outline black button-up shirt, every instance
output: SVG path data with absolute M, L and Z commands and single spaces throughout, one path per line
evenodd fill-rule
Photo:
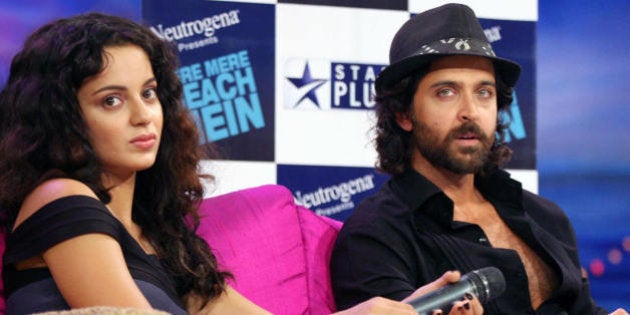
M 410 171 L 389 180 L 375 195 L 365 199 L 344 223 L 336 242 L 331 261 L 331 275 L 337 307 L 342 310 L 375 296 L 382 296 L 398 300 L 404 299 L 420 287 L 436 279 L 449 270 L 458 270 L 464 273 L 484 267 L 493 266 L 501 269 L 506 281 L 506 289 L 501 296 L 484 305 L 484 314 L 580 314 L 606 314 L 606 311 L 596 306 L 591 297 L 587 280 L 583 279 L 577 253 L 575 234 L 567 217 L 557 205 L 521 188 L 521 184 L 509 178 L 509 174 L 500 170 L 490 176 L 476 179 L 475 186 L 495 208 L 498 214 L 512 231 L 518 236 L 553 270 L 559 282 L 551 297 L 535 311 L 531 306 L 527 275 L 517 251 L 492 247 L 483 230 L 477 225 L 453 220 L 453 202 L 431 182 L 415 171 Z

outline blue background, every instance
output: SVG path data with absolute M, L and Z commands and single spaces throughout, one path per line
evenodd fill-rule
M 596 301 L 610 309 L 621 306 L 630 309 L 630 215 L 630 142 L 627 138 L 630 128 L 630 30 L 630 1 L 622 0 L 596 2 L 559 0 L 561 1 L 539 1 L 539 15 L 537 49 L 537 105 L 537 136 L 540 194 L 555 201 L 566 211 L 576 228 L 582 265 L 589 268 L 592 292 Z M 621 262 L 617 264 L 610 263 L 607 258 L 611 250 L 621 253 Z M 594 274 L 591 265 L 605 268 L 601 277 Z M 627 244 L 623 248 L 624 237 Z
M 630 308 L 630 211 L 630 141 L 626 138 L 630 130 L 630 58 L 629 54 L 630 0 L 611 0 L 602 2 L 557 0 L 553 1 L 539 1 L 539 20 L 537 26 L 537 165 L 540 176 L 540 194 L 558 203 L 567 213 L 576 228 L 582 264 L 589 270 L 593 295 L 600 305 L 612 309 L 618 307 Z M 120 15 L 141 21 L 141 0 L 68 1 L 64 0 L 48 0 L 24 1 L 0 0 L 0 86 L 5 82 L 10 60 L 21 44 L 25 36 L 47 20 L 80 12 L 98 11 Z

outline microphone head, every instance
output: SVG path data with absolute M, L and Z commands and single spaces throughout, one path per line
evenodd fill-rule
M 501 271 L 495 267 L 487 267 L 475 270 L 474 270 L 462 276 L 462 280 L 468 279 L 474 288 L 475 294 L 481 303 L 485 303 L 501 295 L 505 290 L 506 285 L 505 283 L 505 279 Z

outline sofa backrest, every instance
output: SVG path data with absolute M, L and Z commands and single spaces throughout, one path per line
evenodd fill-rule
M 235 289 L 258 305 L 275 314 L 329 314 L 336 311 L 332 294 L 328 264 L 335 239 L 341 226 L 341 222 L 317 215 L 311 211 L 295 204 L 292 194 L 287 188 L 279 185 L 268 185 L 243 190 L 204 200 L 200 208 L 202 223 L 198 232 L 209 243 L 221 266 L 233 274 L 234 278 L 231 284 Z

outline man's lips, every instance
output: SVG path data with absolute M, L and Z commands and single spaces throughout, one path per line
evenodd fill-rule
M 478 134 L 469 132 L 469 133 L 460 134 L 456 136 L 456 139 L 463 140 L 476 140 L 480 139 L 480 136 Z

